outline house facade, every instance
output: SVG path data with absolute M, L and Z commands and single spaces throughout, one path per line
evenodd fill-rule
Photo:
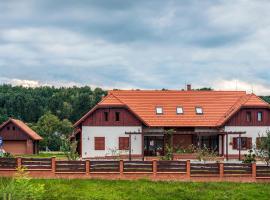
M 31 154 L 35 154 L 39 152 L 38 151 L 39 141 L 43 139 L 39 135 L 23 122 L 20 120 L 10 118 L 10 119 L 5 122 L 1 125 L 0 126 L 0 136 L 3 141 L 3 144 L 1 148 L 6 152 L 10 153 L 13 155 Z
M 174 151 L 190 148 L 190 146 L 202 147 L 206 147 L 215 151 L 220 155 L 229 158 L 237 158 L 240 154 L 244 154 L 256 145 L 258 138 L 263 136 L 270 127 L 270 105 L 254 94 L 248 94 L 242 91 L 199 91 L 189 90 L 185 91 L 169 90 L 114 90 L 108 92 L 108 95 L 101 100 L 97 105 L 86 114 L 75 124 L 76 129 L 72 137 L 78 141 L 78 151 L 83 158 L 109 158 L 119 155 L 128 157 L 141 158 L 147 156 L 160 156 L 164 155 L 168 144 L 174 147 Z

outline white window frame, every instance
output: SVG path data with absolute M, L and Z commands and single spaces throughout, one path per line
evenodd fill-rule
M 262 122 L 263 120 L 263 112 L 259 111 L 258 113 L 257 111 L 257 120 L 258 122 Z
M 196 109 L 195 110 L 196 114 L 200 115 L 204 114 L 203 109 L 202 107 L 198 106 L 194 108 Z M 199 111 L 200 111 L 200 112 L 199 113 Z
M 163 114 L 163 107 L 159 106 L 157 107 L 156 108 L 156 114 Z
M 183 107 L 179 106 L 177 106 L 176 109 L 176 114 L 181 115 L 179 114 L 184 114 L 184 110 Z

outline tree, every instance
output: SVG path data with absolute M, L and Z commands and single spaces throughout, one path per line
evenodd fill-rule
M 49 112 L 48 112 L 40 118 L 36 124 L 32 125 L 32 128 L 43 137 L 43 139 L 40 143 L 40 147 L 42 150 L 46 150 L 47 148 L 51 150 L 56 151 L 60 150 L 61 142 L 62 144 L 61 138 L 63 137 L 67 137 L 72 131 L 73 130 L 72 123 L 70 122 L 66 119 L 61 121 L 58 117 Z
M 63 151 L 66 156 L 68 160 L 77 160 L 79 157 L 79 155 L 77 151 L 77 141 L 72 141 L 68 139 L 70 138 L 67 138 L 63 137 L 62 142 L 61 151 Z
M 257 143 L 256 149 L 255 152 L 257 156 L 258 157 L 262 159 L 267 165 L 268 167 L 270 163 L 270 131 L 267 131 L 266 134 L 266 136 L 264 137 L 259 136 Z
M 59 88 L 49 87 L 45 87 L 27 88 L 19 86 L 4 85 L 0 85 L 0 122 L 5 121 L 8 117 L 12 117 L 23 120 L 24 122 L 31 123 L 37 123 L 38 119 L 46 113 L 50 112 L 56 116 L 61 120 L 66 119 L 74 123 L 80 118 L 96 104 L 107 92 L 99 88 L 95 88 L 94 90 L 87 86 L 83 87 L 71 87 L 67 88 L 65 87 Z

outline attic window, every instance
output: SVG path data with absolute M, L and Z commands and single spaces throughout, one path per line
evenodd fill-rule
M 184 107 L 176 107 L 176 114 L 183 114 L 184 113 L 183 108 Z
M 195 108 L 196 114 L 202 115 L 203 114 L 203 110 L 202 107 L 197 107 Z
M 120 112 L 115 112 L 115 121 L 120 121 Z
M 156 107 L 156 114 L 163 114 L 163 108 L 161 107 Z
M 108 121 L 108 115 L 109 113 L 108 112 L 104 112 L 104 117 L 105 121 Z

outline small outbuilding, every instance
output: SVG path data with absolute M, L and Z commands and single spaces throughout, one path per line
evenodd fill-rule
M 2 148 L 3 148 L 5 152 L 8 152 L 14 155 L 29 154 L 37 154 L 38 152 L 39 141 L 44 139 L 40 136 L 28 126 L 23 122 L 20 120 L 10 118 L 9 120 L 0 125 L 0 137 L 2 138 L 3 142 Z

